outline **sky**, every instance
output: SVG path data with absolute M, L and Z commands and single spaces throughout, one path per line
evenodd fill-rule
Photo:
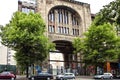
M 14 12 L 18 10 L 18 7 L 15 6 L 18 6 L 17 1 L 19 0 L 0 0 L 0 25 L 4 25 L 10 21 L 8 20 L 10 20 L 13 13 Z M 100 9 L 102 9 L 102 6 L 105 5 L 109 4 L 111 1 L 115 1 L 113 0 L 75 0 L 78 1 L 90 4 L 91 12 L 91 13 L 95 13 L 99 12 Z M 22 0 L 25 1 L 29 1 L 27 0 Z M 34 0 L 29 0 L 32 1 Z
M 18 0 L 0 0 L 0 25 L 4 25 L 8 23 L 9 23 L 9 21 L 11 18 L 14 12 L 16 12 L 18 9 Z M 26 0 L 22 0 L 20 1 L 25 1 L 32 2 L 33 4 L 34 0 L 28 0 L 30 1 Z M 6 5 L 7 5 L 7 6 L 6 7 Z
M 100 9 L 102 9 L 104 5 L 106 5 L 115 0 L 75 0 L 78 1 L 90 4 L 91 12 L 92 13 L 94 14 L 100 11 Z
M 8 20 L 10 20 L 13 13 L 14 12 L 18 10 L 18 7 L 15 7 L 19 5 L 17 3 L 19 2 L 16 0 L 0 0 L 0 25 L 4 25 L 10 21 Z

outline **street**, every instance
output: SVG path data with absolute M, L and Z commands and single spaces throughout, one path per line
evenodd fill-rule
M 95 80 L 91 78 L 93 77 L 92 76 L 76 76 L 76 79 L 74 80 Z M 21 77 L 21 75 L 17 75 L 17 76 L 16 80 L 29 80 L 25 78 L 27 76 L 22 75 Z
M 74 80 L 96 80 L 92 78 L 94 77 L 90 76 L 76 76 L 76 79 Z M 22 75 L 21 77 L 21 75 L 17 75 L 17 79 L 15 80 L 29 80 L 25 78 L 26 77 Z M 120 79 L 111 79 L 114 80 L 120 80 Z M 103 79 L 106 80 L 110 80 L 108 79 Z M 99 80 L 101 80 L 100 78 Z M 54 78 L 54 80 L 55 80 L 55 79 Z

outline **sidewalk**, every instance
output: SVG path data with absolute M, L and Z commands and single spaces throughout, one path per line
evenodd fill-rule
M 17 75 L 17 76 L 16 80 L 28 80 L 25 75 Z M 86 76 L 82 75 L 84 76 L 76 76 L 76 78 L 79 78 L 77 79 L 82 78 L 89 79 L 93 79 L 93 76 Z
M 93 79 L 93 76 L 87 76 L 81 75 L 83 76 L 79 75 L 81 76 L 76 76 L 76 78 L 84 78 L 89 79 Z
M 16 80 L 28 80 L 25 75 L 17 75 Z

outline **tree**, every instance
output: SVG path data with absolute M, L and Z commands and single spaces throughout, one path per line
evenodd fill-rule
M 75 45 L 79 45 L 76 47 L 75 48 L 77 52 L 81 52 L 82 50 L 83 54 L 83 61 L 88 64 L 92 64 L 96 66 L 98 66 L 99 63 L 108 63 L 108 62 L 117 60 L 118 59 L 117 57 L 119 56 L 117 56 L 119 52 L 119 47 L 118 45 L 120 41 L 119 40 L 118 36 L 116 35 L 116 31 L 115 31 L 113 26 L 108 23 L 107 24 L 99 25 L 100 26 L 92 25 L 91 25 L 87 32 L 86 31 L 85 36 L 82 42 L 79 40 L 77 40 L 77 44 L 75 39 L 74 44 Z M 108 70 L 107 70 L 108 72 L 110 71 Z
M 116 26 L 116 30 L 119 31 L 120 31 L 120 8 L 118 7 L 120 7 L 119 3 L 120 5 L 120 0 L 116 0 L 111 2 L 107 5 L 105 5 L 103 9 L 101 9 L 99 13 L 98 12 L 93 23 L 93 24 L 97 25 L 95 26 L 101 25 L 105 23 L 106 23 L 110 22 L 108 23 L 113 24 Z
M 109 23 L 108 22 L 113 25 L 114 25 L 117 32 L 118 37 L 119 36 L 120 28 L 120 8 L 118 7 L 120 7 L 119 3 L 120 5 L 120 0 L 116 0 L 109 3 L 109 4 L 104 6 L 104 8 L 100 10 L 100 11 L 96 16 L 92 24 L 97 25 L 95 26 L 101 25 L 105 23 Z M 119 63 L 120 61 L 120 53 L 119 55 Z
M 84 52 L 85 49 L 84 42 L 83 38 L 77 38 L 79 37 L 75 38 L 72 44 L 75 49 L 73 53 L 75 53 L 75 54 Z
M 86 36 L 85 43 L 86 43 L 85 46 L 87 46 L 88 52 L 90 52 L 85 55 L 89 55 L 87 59 L 89 60 L 90 59 L 96 59 L 91 61 L 93 62 L 102 62 L 114 59 L 115 57 L 116 59 L 116 55 L 114 54 L 117 54 L 117 50 L 116 46 L 117 48 L 117 42 L 118 44 L 119 40 L 116 34 L 116 31 L 115 31 L 113 26 L 109 24 L 103 24 L 105 25 L 94 26 L 93 24 L 85 35 Z M 95 57 L 93 58 L 90 57 Z
M 48 39 L 44 34 L 45 30 L 45 24 L 43 20 L 40 15 L 40 14 L 29 12 L 31 13 L 27 14 L 20 12 L 15 12 L 13 15 L 12 19 L 11 19 L 10 23 L 3 27 L 1 29 L 0 35 L 2 39 L 2 44 L 14 50 L 15 51 L 16 51 L 15 55 L 15 59 L 16 59 L 18 65 L 22 66 L 27 67 L 27 78 L 28 76 L 28 66 L 35 63 L 39 61 L 44 61 L 47 57 L 50 49 L 54 48 L 54 44 L 50 43 Z

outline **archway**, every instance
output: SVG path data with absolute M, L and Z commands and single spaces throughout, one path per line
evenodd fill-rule
M 72 42 L 61 40 L 57 40 L 52 42 L 56 44 L 56 51 L 51 52 L 50 56 L 51 54 L 50 58 L 50 62 L 53 66 L 55 68 L 56 66 L 57 72 L 56 74 L 67 72 L 72 72 L 76 73 L 77 65 L 78 64 L 77 59 L 77 54 L 74 54 L 73 51 L 74 49 L 72 45 Z

